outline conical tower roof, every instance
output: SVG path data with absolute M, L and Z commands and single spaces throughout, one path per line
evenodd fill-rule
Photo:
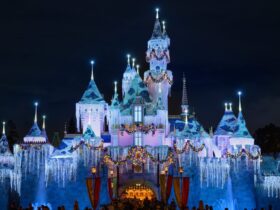
M 0 155 L 6 155 L 11 154 L 11 152 L 9 148 L 9 145 L 7 137 L 5 134 L 3 134 L 0 140 Z
M 193 140 L 198 139 L 203 136 L 203 137 L 207 136 L 207 134 L 204 129 L 201 125 L 195 118 L 194 116 L 191 116 L 188 120 L 186 124 L 185 125 L 184 129 L 180 132 L 179 133 L 180 136 L 185 138 L 188 139 Z
M 111 104 L 111 108 L 115 108 L 115 109 L 119 108 L 120 103 L 118 98 L 118 94 L 114 94 Z
M 42 129 L 41 134 L 41 136 L 45 137 L 47 141 L 48 139 L 47 134 L 45 129 Z
M 152 35 L 151 39 L 160 38 L 162 37 L 162 32 L 161 25 L 159 19 L 156 19 L 154 26 Z
M 144 102 L 148 103 L 152 102 L 150 98 L 148 90 L 139 74 L 136 74 L 134 78 L 131 83 L 131 85 L 128 91 L 123 100 L 122 105 L 122 112 L 126 112 L 129 113 L 129 110 L 132 104 L 137 96 L 141 96 L 143 98 Z
M 159 10 L 157 7 L 156 12 L 156 18 L 154 26 L 152 35 L 151 39 L 162 38 L 162 34 L 163 36 L 161 26 L 159 19 Z
M 85 139 L 89 139 L 97 137 L 96 136 L 90 125 L 88 125 L 84 133 L 83 132 L 83 136 Z
M 215 132 L 214 135 L 232 135 L 235 129 L 236 123 L 236 118 L 232 110 L 225 110 L 225 112 L 222 118 L 219 123 Z
M 235 128 L 234 132 L 233 137 L 244 138 L 252 138 L 252 137 L 246 126 L 246 122 L 243 116 L 242 112 L 239 112 Z
M 88 86 L 81 99 L 80 102 L 81 103 L 89 104 L 94 103 L 105 103 L 105 102 L 95 82 L 93 79 L 91 79 Z
M 26 136 L 27 137 L 37 137 L 41 136 L 41 131 L 37 123 L 35 121 L 34 123 L 29 131 Z

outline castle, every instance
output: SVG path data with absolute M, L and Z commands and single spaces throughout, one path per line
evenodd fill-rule
M 167 172 L 172 164 L 180 168 L 180 173 L 191 177 L 189 168 L 200 167 L 199 177 L 201 187 L 206 179 L 208 188 L 211 181 L 214 187 L 225 186 L 225 181 L 230 174 L 228 158 L 239 159 L 243 156 L 248 160 L 253 160 L 254 168 L 254 175 L 259 174 L 260 160 L 260 148 L 254 144 L 254 140 L 247 128 L 245 120 L 243 116 L 241 100 L 242 93 L 238 91 L 239 101 L 239 112 L 236 118 L 231 103 L 225 103 L 225 112 L 215 130 L 208 133 L 189 110 L 185 76 L 182 81 L 182 92 L 181 115 L 176 118 L 170 118 L 168 110 L 168 103 L 173 81 L 173 72 L 167 68 L 171 60 L 169 51 L 170 41 L 164 22 L 160 22 L 158 9 L 152 35 L 148 41 L 146 55 L 146 60 L 149 64 L 149 69 L 145 71 L 143 78 L 139 73 L 139 66 L 135 64 L 135 59 L 127 55 L 127 64 L 123 74 L 121 97 L 117 94 L 118 83 L 114 81 L 114 93 L 110 104 L 105 101 L 96 83 L 94 76 L 94 61 L 91 61 L 91 77 L 87 88 L 80 99 L 76 104 L 76 110 L 77 134 L 66 134 L 57 148 L 53 147 L 49 142 L 46 131 L 45 117 L 44 115 L 42 129 L 38 126 L 37 111 L 38 103 L 35 103 L 35 111 L 34 122 L 30 130 L 21 143 L 14 145 L 13 155 L 9 149 L 4 127 L 2 137 L 0 141 L 0 173 L 2 180 L 6 177 L 10 178 L 10 186 L 20 194 L 21 188 L 22 176 L 29 177 L 29 173 L 35 172 L 44 179 L 38 181 L 39 191 L 47 193 L 44 186 L 52 183 L 51 179 L 65 187 L 68 181 L 78 178 L 77 174 L 81 171 L 79 163 L 83 162 L 87 172 L 93 167 L 101 168 L 100 164 L 104 159 L 112 173 L 105 176 L 113 177 L 116 172 L 124 175 L 134 173 L 152 174 L 154 178 L 159 176 L 159 170 Z M 179 174 L 173 169 L 174 176 Z M 124 187 L 128 180 L 123 180 Z M 109 193 L 101 191 L 104 196 Z M 1 173 L 1 167 L 6 170 Z M 199 166 L 192 161 L 199 162 Z M 172 155 L 176 157 L 171 161 Z M 187 157 L 184 153 L 191 154 Z M 122 167 L 118 168 L 122 163 Z

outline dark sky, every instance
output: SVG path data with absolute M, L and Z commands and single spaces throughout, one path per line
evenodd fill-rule
M 1 96 L 0 107 L 0 120 L 12 119 L 16 124 L 21 135 L 25 134 L 33 123 L 33 101 L 38 100 L 40 104 L 39 114 L 47 113 L 47 127 L 50 135 L 54 130 L 62 131 L 66 120 L 75 114 L 75 104 L 80 98 L 90 79 L 90 70 L 89 59 L 94 58 L 96 62 L 95 69 L 95 81 L 108 102 L 112 96 L 114 79 L 120 81 L 126 65 L 125 54 L 130 53 L 136 57 L 141 66 L 141 74 L 149 67 L 144 61 L 147 42 L 151 35 L 155 17 L 154 9 L 159 6 L 161 20 L 166 20 L 168 33 L 171 39 L 171 61 L 169 68 L 174 73 L 174 83 L 172 91 L 171 113 L 178 113 L 181 94 L 181 75 L 186 72 L 190 105 L 194 108 L 198 118 L 205 127 L 216 126 L 223 113 L 223 105 L 225 101 L 232 101 L 237 112 L 237 103 L 236 90 L 244 91 L 243 103 L 245 116 L 249 129 L 252 131 L 271 122 L 280 125 L 280 86 L 279 82 L 280 58 L 280 18 L 278 1 L 245 1 L 241 0 L 217 1 L 187 1 L 183 0 L 155 1 L 151 0 L 131 1 L 124 0 L 100 1 L 63 1 L 14 1 L 8 1 L 0 4 L 0 92 Z

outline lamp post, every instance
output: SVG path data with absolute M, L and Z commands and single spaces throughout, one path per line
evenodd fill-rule
M 97 168 L 93 167 L 91 168 L 91 172 L 93 176 L 94 179 L 96 174 L 96 169 Z
M 180 184 L 182 187 L 183 181 L 182 179 L 184 170 L 182 166 L 179 167 L 180 179 L 180 183 L 182 184 Z M 180 209 L 183 209 L 183 206 L 181 206 L 183 204 L 179 204 L 180 206 Z

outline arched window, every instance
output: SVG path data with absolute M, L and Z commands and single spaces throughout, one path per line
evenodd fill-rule
M 142 146 L 142 132 L 135 132 L 134 136 L 135 140 L 135 145 L 138 146 Z
M 134 122 L 142 122 L 142 107 L 137 105 L 138 106 L 134 106 Z

